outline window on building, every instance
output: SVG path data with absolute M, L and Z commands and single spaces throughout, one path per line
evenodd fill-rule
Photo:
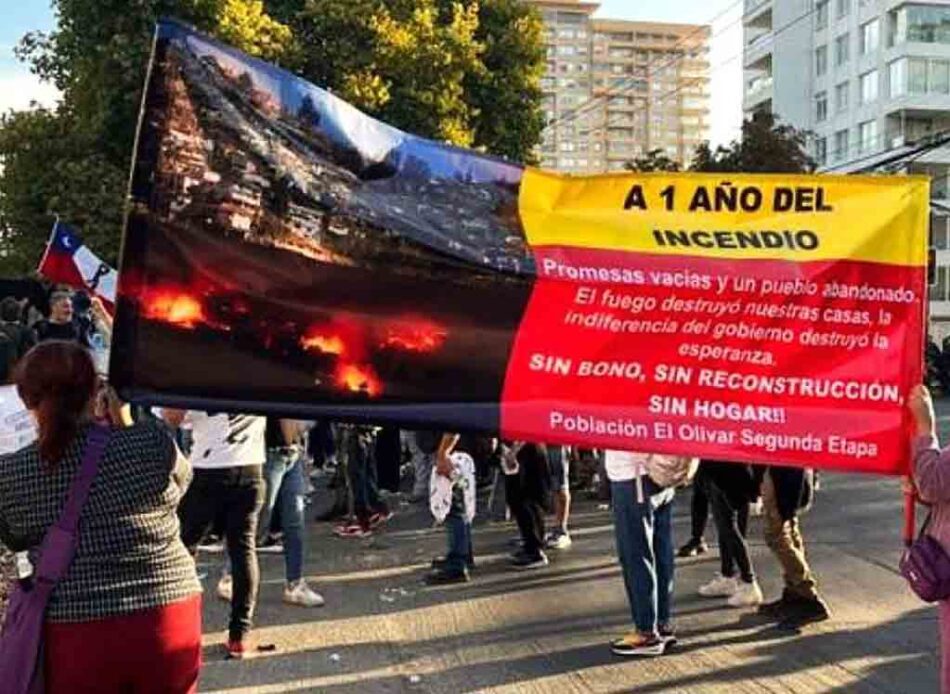
M 868 104 L 877 100 L 879 92 L 878 88 L 879 78 L 877 70 L 872 70 L 860 76 L 860 104 Z
M 849 106 L 849 82 L 846 81 L 837 85 L 835 88 L 835 104 L 836 112 L 840 113 L 848 110 Z
M 889 96 L 893 98 L 902 96 L 907 93 L 907 60 L 903 58 L 890 62 L 888 68 Z
M 558 38 L 563 39 L 572 39 L 576 38 L 576 34 L 574 29 L 568 28 L 562 28 L 557 31 Z
M 822 137 L 815 140 L 815 161 L 818 166 L 825 166 L 827 163 L 827 138 Z
M 914 42 L 938 44 L 950 44 L 950 7 L 933 5 L 916 5 L 910 4 L 888 13 L 888 31 L 889 45 L 893 45 L 907 41 Z
M 880 42 L 880 22 L 876 19 L 864 24 L 861 28 L 861 55 L 867 55 L 878 50 Z
M 948 268 L 944 266 L 937 266 L 935 276 L 936 281 L 929 293 L 929 297 L 931 301 L 947 301 L 948 272 Z
M 816 122 L 820 123 L 826 120 L 828 115 L 828 105 L 827 92 L 823 91 L 815 95 L 815 112 Z
M 816 30 L 820 30 L 824 29 L 828 26 L 829 14 L 829 8 L 830 0 L 818 0 L 815 7 L 816 19 Z
M 575 55 L 576 51 L 574 46 L 570 45 L 561 45 L 557 47 L 557 54 L 563 56 L 571 56 Z
M 847 158 L 849 149 L 849 131 L 845 128 L 844 130 L 840 130 L 835 133 L 835 158 L 838 160 L 842 160 Z
M 908 93 L 913 94 L 925 94 L 927 91 L 927 76 L 928 69 L 927 60 L 920 58 L 912 58 L 907 59 L 908 81 Z
M 836 17 L 840 19 L 846 16 L 850 13 L 851 0 L 836 0 Z
M 950 63 L 942 60 L 931 60 L 929 66 L 928 88 L 931 93 L 946 94 L 950 93 Z
M 865 153 L 873 151 L 877 146 L 877 120 L 872 120 L 859 124 L 859 142 L 860 152 Z
M 828 55 L 827 46 L 819 46 L 815 52 L 815 68 L 817 76 L 821 76 L 827 73 L 828 63 Z
M 850 43 L 850 37 L 848 33 L 846 33 L 835 38 L 835 65 L 840 66 L 845 64 L 848 62 L 850 55 L 849 47 Z

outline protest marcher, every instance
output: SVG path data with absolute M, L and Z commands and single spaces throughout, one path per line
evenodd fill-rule
M 420 430 L 407 433 L 407 444 L 411 453 L 414 475 L 414 484 L 410 499 L 413 502 L 427 501 L 429 497 L 429 486 L 432 467 L 441 437 L 437 431 Z
M 569 522 L 571 498 L 570 483 L 570 459 L 571 451 L 567 446 L 550 445 L 546 446 L 555 517 L 555 528 L 545 537 L 545 548 L 553 550 L 562 550 L 570 548 L 572 541 L 568 526 Z
M 392 518 L 392 513 L 379 494 L 377 466 L 375 456 L 375 430 L 370 427 L 345 424 L 342 428 L 342 450 L 346 460 L 347 478 L 353 498 L 354 520 L 334 527 L 334 533 L 343 538 L 363 538 L 371 536 L 375 529 Z
M 674 553 L 672 533 L 672 503 L 675 489 L 659 487 L 648 475 L 645 466 L 647 456 L 638 452 L 606 451 L 606 471 L 610 481 L 617 549 L 635 629 L 610 645 L 616 655 L 649 657 L 662 655 L 676 641 L 672 618 L 672 598 L 674 574 Z
M 199 544 L 211 528 L 219 514 L 223 514 L 225 521 L 225 542 L 232 573 L 223 575 L 217 586 L 217 595 L 231 603 L 227 648 L 228 657 L 242 659 L 248 651 L 246 640 L 251 629 L 260 581 L 256 545 L 259 512 L 264 501 L 263 465 L 265 461 L 265 442 L 266 420 L 261 417 L 209 413 L 166 409 L 163 413 L 164 420 L 175 428 L 186 422 L 191 426 L 193 443 L 190 459 L 194 472 L 194 479 L 179 509 L 182 527 L 182 538 L 192 555 L 196 555 Z
M 505 478 L 506 485 L 505 490 L 506 499 L 518 526 L 521 540 L 519 549 L 511 556 L 511 565 L 517 569 L 534 569 L 548 565 L 549 561 L 544 551 L 545 529 L 545 512 L 550 494 L 548 459 L 547 451 L 543 445 L 514 442 L 502 455 L 515 458 L 506 465 L 508 469 L 518 468 L 515 474 L 508 474 Z
M 36 337 L 33 331 L 24 324 L 22 315 L 23 311 L 20 303 L 14 297 L 5 297 L 0 303 L 0 332 L 8 338 L 15 346 L 17 359 L 22 358 L 36 342 Z
M 299 422 L 292 420 L 268 418 L 266 429 L 267 455 L 264 470 L 266 492 L 258 527 L 258 544 L 262 545 L 270 527 L 272 515 L 275 509 L 279 509 L 281 521 L 283 552 L 285 560 L 285 584 L 283 592 L 284 602 L 305 607 L 318 607 L 324 604 L 324 598 L 309 587 L 303 576 L 305 549 L 304 519 L 306 492 L 306 480 L 304 470 L 304 442 L 305 427 Z
M 78 549 L 67 571 L 54 590 L 46 612 L 45 649 L 46 692 L 137 691 L 196 692 L 201 658 L 201 589 L 192 559 L 181 541 L 176 510 L 191 475 L 188 464 L 162 426 L 152 421 L 111 430 L 78 526 Z M 0 541 L 15 550 L 30 550 L 31 560 L 50 526 L 57 522 L 94 428 L 90 416 L 99 383 L 88 352 L 73 342 L 48 341 L 32 349 L 20 364 L 16 379 L 19 395 L 37 420 L 38 442 L 0 459 Z M 113 395 L 109 406 L 114 420 L 122 421 L 122 406 Z
M 442 434 L 436 453 L 435 466 L 431 478 L 430 506 L 439 505 L 445 514 L 442 520 L 445 527 L 448 547 L 446 556 L 432 561 L 432 571 L 424 578 L 427 584 L 436 585 L 466 582 L 470 580 L 469 570 L 474 566 L 471 526 L 474 513 L 474 500 L 475 490 L 470 487 L 474 482 L 474 461 L 468 450 L 460 450 L 461 443 L 459 434 Z M 471 467 L 469 475 L 462 474 L 460 467 Z M 453 460 L 455 455 L 462 455 L 458 468 Z M 447 489 L 447 494 L 439 493 Z
M 61 340 L 77 342 L 86 347 L 90 346 L 88 335 L 82 331 L 74 320 L 74 315 L 72 299 L 70 294 L 66 292 L 54 292 L 50 298 L 50 311 L 49 318 L 38 321 L 33 327 L 38 342 L 43 342 L 49 340 Z
M 945 552 L 950 552 L 950 448 L 940 449 L 936 429 L 936 418 L 931 397 L 926 388 L 919 386 L 912 391 L 908 401 L 908 406 L 915 425 L 912 455 L 913 485 L 921 501 L 930 505 L 930 521 L 926 528 L 927 534 L 938 542 Z M 941 691 L 945 694 L 950 694 L 950 600 L 942 600 L 939 604 L 939 613 L 941 648 Z
M 691 503 L 690 511 L 691 515 L 691 534 L 689 540 L 679 548 L 677 555 L 681 558 L 687 558 L 701 555 L 706 553 L 709 549 L 704 537 L 709 514 L 709 501 L 703 487 L 698 478 L 692 486 Z
M 710 461 L 702 461 L 694 484 L 703 486 L 711 507 L 717 530 L 720 552 L 721 565 L 719 574 L 708 583 L 699 588 L 700 595 L 707 597 L 725 597 L 731 607 L 748 607 L 760 605 L 763 598 L 761 589 L 756 579 L 746 539 L 750 503 L 759 496 L 751 466 L 741 464 Z
M 806 625 L 827 620 L 831 615 L 829 608 L 818 592 L 816 580 L 808 564 L 798 516 L 800 512 L 810 506 L 814 491 L 811 471 L 798 468 L 770 466 L 766 469 L 762 485 L 762 497 L 764 508 L 764 533 L 766 542 L 781 566 L 783 572 L 784 588 L 780 599 L 761 605 L 758 612 L 763 616 L 777 622 L 780 630 L 795 631 Z

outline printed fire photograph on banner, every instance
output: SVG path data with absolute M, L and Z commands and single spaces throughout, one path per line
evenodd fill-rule
M 197 35 L 175 23 L 161 23 L 142 114 L 122 262 L 112 379 L 127 393 L 160 400 L 162 393 L 187 394 L 221 403 L 248 399 L 231 385 L 240 380 L 271 403 L 325 404 L 373 401 L 393 404 L 429 401 L 439 392 L 445 401 L 492 404 L 472 426 L 492 427 L 513 339 L 530 292 L 535 270 L 517 211 L 521 167 L 412 137 L 367 117 L 340 100 L 287 73 Z

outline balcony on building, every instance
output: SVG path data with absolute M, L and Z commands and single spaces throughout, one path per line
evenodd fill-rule
M 746 112 L 752 111 L 765 101 L 771 102 L 774 90 L 773 85 L 772 56 L 768 55 L 752 68 L 745 71 L 745 78 L 743 107 Z
M 744 9 L 743 21 L 746 26 L 766 26 L 770 31 L 772 28 L 772 20 L 773 0 L 745 0 Z

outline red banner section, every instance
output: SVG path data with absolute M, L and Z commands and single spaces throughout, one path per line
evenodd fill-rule
M 790 263 L 766 260 L 730 260 L 551 246 L 536 248 L 538 279 L 509 361 L 501 414 L 504 435 L 602 447 L 678 453 L 728 460 L 814 465 L 895 474 L 906 467 L 903 396 L 920 377 L 919 368 L 900 355 L 922 353 L 921 297 L 912 288 L 922 285 L 924 268 L 845 260 Z

